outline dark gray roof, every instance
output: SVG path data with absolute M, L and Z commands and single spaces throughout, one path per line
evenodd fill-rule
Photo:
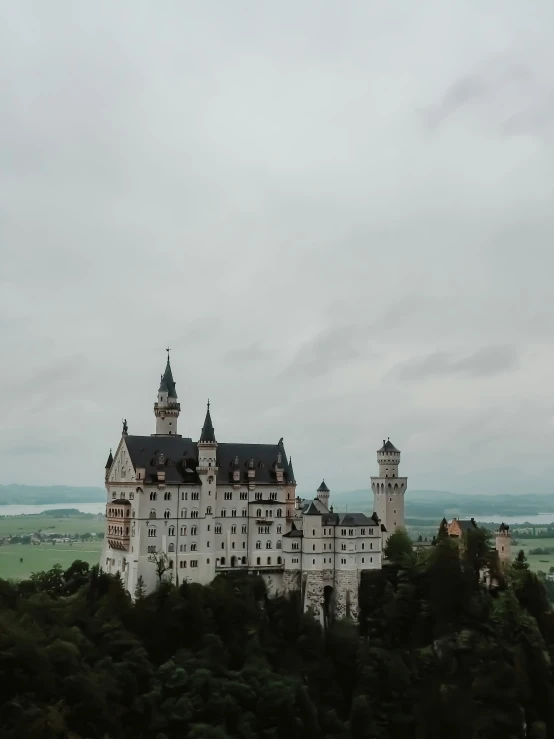
M 113 457 L 111 448 L 109 454 L 105 467 L 105 469 L 110 469 L 113 463 Z
M 324 478 L 318 489 L 317 488 L 317 492 L 330 492 L 330 491 L 324 480 Z
M 456 519 L 457 522 L 464 533 L 472 529 L 477 528 L 477 524 L 474 519 L 474 518 L 469 519 L 471 520 L 464 520 Z
M 296 483 L 295 479 L 292 464 L 292 459 L 290 456 L 289 460 L 288 469 L 288 481 Z
M 321 511 L 317 508 L 313 500 L 304 511 L 303 510 L 304 515 L 322 515 Z
M 160 387 L 158 392 L 168 392 L 168 396 L 173 398 L 177 398 L 175 383 L 173 379 L 172 372 L 170 364 L 169 353 L 168 355 L 167 362 L 164 374 L 161 379 Z
M 290 531 L 283 535 L 283 538 L 288 537 L 301 537 L 303 536 L 303 532 L 302 530 L 298 530 L 293 521 Z
M 383 440 L 383 446 L 378 451 L 382 452 L 385 451 L 395 452 L 399 452 L 399 451 L 390 441 L 390 439 L 385 440 L 387 441 Z
M 309 508 L 313 506 L 319 514 L 326 514 L 330 511 L 325 504 L 317 498 L 312 499 L 301 499 L 300 505 L 303 514 L 306 514 Z
M 157 481 L 158 461 L 160 453 L 164 456 L 165 482 L 172 484 L 183 483 L 198 484 L 200 481 L 196 472 L 198 453 L 197 443 L 188 438 L 173 436 L 126 436 L 125 440 L 133 466 L 145 469 L 145 482 Z M 239 483 L 248 484 L 248 464 L 253 458 L 254 462 L 256 484 L 275 484 L 277 479 L 275 470 L 278 452 L 285 453 L 282 444 L 248 444 L 220 443 L 217 448 L 217 482 L 233 484 L 233 471 L 239 469 Z M 283 477 L 285 485 L 289 482 L 288 467 L 285 467 Z M 233 463 L 238 456 L 238 469 Z
M 200 442 L 216 442 L 215 433 L 211 418 L 210 411 L 210 405 L 208 400 L 207 410 L 205 419 L 200 438 Z
M 330 513 L 323 516 L 323 523 L 328 525 L 341 526 L 373 526 L 378 525 L 373 517 L 369 517 L 363 513 Z

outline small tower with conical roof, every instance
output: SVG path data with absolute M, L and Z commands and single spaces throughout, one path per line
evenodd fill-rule
M 156 419 L 156 436 L 180 436 L 177 432 L 177 423 L 180 412 L 180 405 L 177 400 L 176 386 L 173 379 L 168 348 L 167 350 L 168 356 L 165 371 L 161 378 L 157 401 L 154 405 L 154 411 Z
M 208 399 L 205 419 L 198 444 L 199 467 L 208 469 L 216 467 L 216 460 L 217 442 L 210 412 L 210 402 Z
M 329 509 L 330 490 L 326 484 L 324 478 L 317 491 L 317 499 L 321 502 Z
M 404 526 L 404 497 L 407 487 L 407 477 L 399 477 L 400 451 L 388 439 L 383 441 L 383 445 L 377 452 L 377 460 L 379 468 L 379 475 L 371 478 L 371 486 L 374 496 L 374 510 L 389 534 Z
M 105 479 L 107 482 L 109 475 L 110 471 L 113 464 L 113 457 L 112 450 L 111 448 L 109 454 L 105 467 Z

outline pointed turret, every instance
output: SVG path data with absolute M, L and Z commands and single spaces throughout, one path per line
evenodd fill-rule
M 329 506 L 330 490 L 326 484 L 324 478 L 317 491 L 317 499 L 319 500 L 328 508 Z
M 113 457 L 111 448 L 109 454 L 105 467 L 105 479 L 107 482 L 109 475 L 110 471 L 113 464 Z
M 200 442 L 205 443 L 216 443 L 215 433 L 211 418 L 210 409 L 210 403 L 208 399 L 206 415 L 200 438 Z
M 176 388 L 172 373 L 168 347 L 167 352 L 168 352 L 167 361 L 164 373 L 161 378 L 158 394 L 158 399 L 154 406 L 154 410 L 156 418 L 156 435 L 177 435 L 177 422 L 180 411 L 180 407 L 177 398 Z
M 288 480 L 289 484 L 296 484 L 292 463 L 292 459 L 290 456 L 289 460 L 288 471 L 287 476 L 288 474 Z

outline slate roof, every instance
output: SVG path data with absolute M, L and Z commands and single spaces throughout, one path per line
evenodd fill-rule
M 111 448 L 109 454 L 105 467 L 105 469 L 110 469 L 113 463 L 113 457 Z
M 284 533 L 283 538 L 288 537 L 303 537 L 303 531 L 296 528 L 295 524 L 293 523 L 292 522 L 291 530 L 285 534 Z
M 330 513 L 323 517 L 323 524 L 338 526 L 373 526 L 377 525 L 374 519 L 369 517 L 363 513 Z
M 456 519 L 460 527 L 464 533 L 467 531 L 477 527 L 477 523 L 475 522 L 474 518 L 469 519 L 471 520 L 462 520 Z
M 317 498 L 312 499 L 302 499 L 300 505 L 301 510 L 303 514 L 306 514 L 309 508 L 312 508 L 310 515 L 321 514 L 325 514 L 329 513 L 329 510 L 325 504 Z M 313 509 L 313 508 L 315 508 L 315 513 Z
M 216 442 L 215 433 L 210 413 L 209 400 L 208 402 L 207 411 L 203 427 L 201 432 L 200 441 L 203 442 Z
M 377 451 L 381 452 L 385 451 L 394 452 L 399 452 L 399 451 L 390 441 L 390 439 L 385 440 L 387 441 L 383 440 L 383 446 Z
M 292 464 L 292 459 L 290 456 L 288 466 L 288 478 L 289 482 L 291 482 L 296 483 L 295 479 Z
M 134 468 L 145 468 L 145 482 L 157 482 L 157 476 L 160 454 L 163 454 L 163 469 L 165 473 L 165 482 L 169 484 L 199 484 L 200 480 L 196 472 L 198 453 L 197 443 L 190 438 L 174 436 L 129 436 L 124 439 Z M 275 469 L 279 451 L 286 460 L 283 443 L 274 444 L 249 444 L 219 443 L 217 447 L 217 482 L 221 484 L 234 482 L 233 477 L 234 468 L 239 470 L 239 484 L 247 484 L 248 480 L 247 471 L 250 460 L 254 459 L 255 479 L 256 484 L 275 484 L 277 480 Z M 291 479 L 289 465 L 284 461 L 283 481 L 286 485 Z M 235 457 L 239 457 L 238 468 L 234 466 Z
M 161 379 L 160 387 L 159 388 L 159 392 L 168 392 L 168 397 L 177 398 L 176 388 L 172 373 L 169 356 L 168 354 L 167 362 L 164 374 Z
M 318 489 L 317 488 L 317 492 L 330 492 L 330 491 L 324 480 L 323 480 Z

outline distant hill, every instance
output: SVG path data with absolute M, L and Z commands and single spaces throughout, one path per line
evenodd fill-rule
M 9 485 L 0 485 L 0 505 L 17 505 L 32 504 L 36 505 L 49 504 L 104 502 L 106 494 L 104 489 L 95 487 L 44 486 L 32 486 L 11 484 Z
M 549 494 L 526 493 L 519 495 L 488 495 L 484 496 L 459 494 L 447 491 L 413 490 L 408 489 L 405 501 L 405 516 L 415 518 L 436 518 L 459 516 L 529 516 L 544 513 L 554 513 L 554 496 Z M 332 493 L 331 502 L 337 510 L 344 511 L 347 507 L 351 511 L 371 512 L 373 508 L 373 495 L 370 489 Z

